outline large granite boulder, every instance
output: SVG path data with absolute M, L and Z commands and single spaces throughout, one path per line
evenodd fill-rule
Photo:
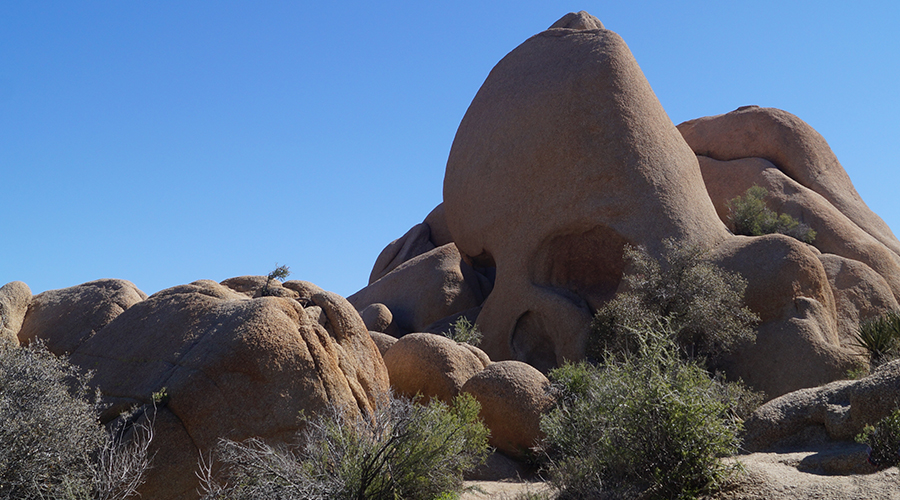
M 424 332 L 429 325 L 441 319 L 480 305 L 491 289 L 490 280 L 465 262 L 454 244 L 450 243 L 430 250 L 404 262 L 376 281 L 346 299 L 361 312 L 374 304 L 380 304 L 389 310 L 391 318 L 389 333 L 398 336 L 413 332 Z M 380 315 L 387 317 L 383 310 Z
M 167 396 L 164 406 L 155 412 L 154 466 L 141 492 L 145 498 L 164 499 L 195 498 L 198 485 L 195 473 L 199 457 L 213 448 L 220 437 L 238 440 L 256 436 L 272 442 L 290 441 L 302 424 L 300 415 L 312 416 L 331 403 L 352 412 L 368 412 L 389 388 L 387 370 L 359 315 L 345 299 L 302 281 L 273 286 L 294 297 L 258 296 L 258 285 L 266 280 L 241 278 L 225 281 L 235 289 L 208 280 L 166 289 L 131 306 L 72 350 L 71 362 L 96 372 L 93 381 L 102 391 L 108 404 L 102 418 L 106 422 L 131 406 L 149 405 L 152 394 L 164 391 Z M 91 302 L 82 306 L 91 311 Z
M 818 194 L 859 228 L 872 236 L 896 254 L 900 254 L 900 244 L 884 221 L 868 208 L 854 187 L 849 177 L 823 137 L 799 118 L 783 110 L 753 106 L 745 106 L 726 114 L 695 119 L 682 123 L 678 127 L 687 142 L 696 154 L 723 161 L 745 158 L 761 158 L 770 162 L 788 178 Z
M 496 65 L 473 100 L 460 125 L 451 148 L 444 181 L 444 212 L 452 237 L 467 261 L 483 266 L 496 266 L 496 282 L 477 319 L 485 337 L 482 347 L 494 359 L 518 359 L 543 370 L 581 356 L 592 312 L 616 292 L 624 268 L 622 246 L 644 244 L 652 254 L 658 254 L 666 237 L 711 247 L 729 237 L 705 190 L 697 159 L 661 106 L 623 39 L 583 12 L 525 41 Z
M 751 452 L 792 448 L 805 448 L 830 440 L 851 440 L 868 424 L 873 424 L 888 415 L 900 406 L 900 359 L 879 367 L 869 376 L 860 380 L 841 380 L 819 387 L 804 389 L 789 393 L 770 401 L 755 411 L 745 422 L 744 450 Z
M 445 336 L 426 333 L 412 333 L 401 338 L 384 353 L 384 361 L 390 376 L 390 383 L 395 392 L 406 397 L 420 396 L 423 404 L 434 398 L 448 403 L 458 394 L 465 383 L 474 375 L 490 364 L 490 360 L 477 348 L 464 343 L 458 343 Z
M 47 291 L 34 296 L 18 334 L 21 343 L 28 343 L 37 338 L 43 339 L 50 351 L 58 355 L 73 352 L 127 309 L 147 298 L 146 294 L 129 281 L 117 279 L 101 279 L 62 289 Z

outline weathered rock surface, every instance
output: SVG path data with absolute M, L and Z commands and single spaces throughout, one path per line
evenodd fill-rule
M 369 331 L 370 336 L 378 349 L 380 353 L 383 357 L 390 348 L 396 343 L 398 339 L 388 334 L 376 331 Z
M 148 403 L 151 394 L 164 388 L 169 397 L 165 407 L 157 414 L 157 459 L 142 493 L 145 498 L 166 499 L 193 498 L 198 484 L 194 473 L 199 455 L 212 448 L 220 437 L 239 440 L 254 436 L 274 441 L 288 441 L 300 427 L 299 411 L 313 415 L 327 404 L 343 405 L 350 411 L 368 411 L 389 386 L 387 371 L 357 312 L 342 298 L 304 282 L 291 282 L 298 299 L 272 296 L 252 298 L 249 288 L 239 292 L 209 280 L 164 290 L 126 310 L 75 349 L 71 356 L 72 363 L 95 370 L 94 383 L 104 392 L 110 404 L 103 419 L 113 419 L 122 408 Z M 300 298 L 311 302 L 305 309 Z M 238 288 L 234 280 L 225 281 Z M 245 284 L 255 280 L 240 279 Z
M 361 309 L 359 313 L 369 331 L 381 332 L 394 335 L 399 337 L 399 333 L 396 325 L 393 320 L 393 315 L 388 307 L 380 303 L 373 303 Z
M 18 335 L 19 341 L 24 344 L 38 338 L 44 340 L 49 350 L 55 354 L 72 353 L 127 309 L 146 299 L 147 295 L 129 281 L 116 279 L 102 279 L 67 288 L 47 291 L 34 296 L 26 314 Z
M 696 157 L 668 118 L 622 39 L 585 14 L 564 17 L 557 26 L 526 40 L 496 65 L 475 97 L 461 123 L 451 149 L 444 182 L 444 211 L 451 235 L 465 258 L 479 266 L 496 266 L 496 283 L 477 320 L 486 337 L 482 345 L 492 359 L 520 359 L 545 371 L 567 359 L 580 359 L 592 311 L 615 293 L 623 272 L 622 249 L 625 244 L 644 244 L 656 255 L 663 239 L 672 237 L 711 247 L 728 237 L 728 231 L 717 217 L 703 183 Z
M 486 365 L 483 358 L 477 355 L 470 346 L 456 342 L 444 336 L 425 333 L 413 333 L 400 338 L 384 355 L 384 361 L 390 377 L 390 384 L 398 394 L 411 397 L 421 394 L 423 404 L 434 398 L 448 402 L 458 395 L 464 384 L 475 374 L 483 370 Z
M 540 416 L 554 405 L 554 399 L 550 392 L 550 382 L 542 373 L 528 364 L 517 361 L 501 361 L 492 364 L 474 375 L 462 386 L 462 391 L 472 394 L 481 405 L 480 415 L 491 432 L 489 440 L 491 445 L 510 456 L 523 458 L 543 437 L 540 427 Z
M 490 281 L 463 261 L 455 245 L 451 243 L 431 250 L 405 262 L 375 282 L 346 299 L 360 311 L 373 304 L 382 304 L 389 309 L 397 329 L 388 333 L 401 335 L 412 332 L 420 332 L 436 321 L 461 311 L 481 305 L 490 289 Z
M 769 161 L 761 158 L 743 158 L 727 161 L 721 161 L 700 155 L 699 160 L 705 183 L 718 213 L 723 221 L 727 221 L 729 213 L 726 205 L 729 200 L 742 195 L 753 185 L 762 186 L 768 190 L 767 205 L 775 211 L 788 214 L 811 227 L 817 234 L 812 244 L 823 254 L 833 254 L 864 263 L 875 271 L 887 281 L 895 297 L 900 297 L 900 256 L 874 236 L 860 227 L 822 195 L 792 178 Z
M 755 411 L 745 422 L 744 448 L 748 451 L 765 451 L 788 447 L 802 447 L 828 440 L 852 440 L 866 424 L 872 424 L 889 414 L 900 405 L 900 359 L 880 367 L 864 379 L 838 381 L 819 387 L 805 389 L 786 394 L 767 403 Z
M 24 283 L 20 281 L 13 281 L 0 287 L 0 342 L 7 341 L 18 346 L 19 341 L 17 336 L 22 326 L 28 308 L 32 301 L 32 294 L 30 288 Z
M 742 158 L 762 158 L 772 163 L 789 178 L 817 193 L 864 231 L 868 233 L 896 254 L 900 254 L 900 244 L 888 226 L 868 208 L 855 189 L 849 177 L 822 136 L 799 118 L 782 110 L 752 106 L 745 106 L 726 114 L 695 119 L 682 123 L 678 127 L 687 142 L 697 154 L 724 161 Z
M 854 334 L 861 323 L 891 311 L 900 310 L 900 305 L 895 298 L 888 283 L 876 272 L 864 263 L 832 254 L 821 254 L 819 258 L 827 275 L 835 301 L 837 317 L 837 329 L 841 344 L 845 346 L 853 346 L 856 342 Z

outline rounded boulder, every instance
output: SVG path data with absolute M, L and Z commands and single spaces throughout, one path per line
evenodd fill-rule
M 541 415 L 552 407 L 554 400 L 550 392 L 550 382 L 540 371 L 525 363 L 517 361 L 498 361 L 473 376 L 463 385 L 462 391 L 472 394 L 481 404 L 480 415 L 491 432 L 490 444 L 505 454 L 517 457 L 522 457 L 543 438 L 540 428 Z
M 459 392 L 468 379 L 485 368 L 485 362 L 464 344 L 456 342 L 444 336 L 425 333 L 412 333 L 401 338 L 384 354 L 384 362 L 388 371 L 391 385 L 397 393 L 409 397 L 421 394 L 423 403 L 427 403 L 432 397 L 449 403 Z

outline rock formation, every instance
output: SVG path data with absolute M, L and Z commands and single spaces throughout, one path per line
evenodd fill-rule
M 22 326 L 27 310 L 33 299 L 30 288 L 24 283 L 19 281 L 15 281 L 0 287 L 0 342 L 8 341 L 14 345 L 19 345 L 18 334 Z
M 303 281 L 273 284 L 263 293 L 265 277 L 240 277 L 223 282 L 201 281 L 168 289 L 116 311 L 117 297 L 142 293 L 120 281 L 98 282 L 36 295 L 19 334 L 21 339 L 41 338 L 56 349 L 70 351 L 72 363 L 94 371 L 93 383 L 103 392 L 106 408 L 101 419 L 108 422 L 130 407 L 143 406 L 153 417 L 155 463 L 141 492 L 145 498 L 178 499 L 195 497 L 198 484 L 195 473 L 201 453 L 205 454 L 222 438 L 240 440 L 255 436 L 275 442 L 290 441 L 301 425 L 300 411 L 311 417 L 330 403 L 351 411 L 368 412 L 389 387 L 387 370 L 358 313 L 342 298 Z M 152 394 L 166 392 L 165 404 L 154 412 L 149 407 Z

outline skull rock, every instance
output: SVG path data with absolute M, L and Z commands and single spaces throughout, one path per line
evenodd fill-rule
M 496 266 L 496 282 L 477 320 L 485 336 L 482 347 L 494 360 L 518 359 L 546 371 L 566 359 L 581 359 L 593 309 L 615 294 L 624 268 L 622 247 L 626 244 L 642 245 L 658 256 L 663 238 L 672 237 L 711 248 L 730 236 L 705 190 L 696 156 L 667 116 L 622 38 L 579 13 L 581 22 L 559 24 L 527 40 L 498 63 L 479 90 L 460 125 L 449 156 L 444 183 L 444 209 L 447 226 L 464 258 L 477 265 Z

